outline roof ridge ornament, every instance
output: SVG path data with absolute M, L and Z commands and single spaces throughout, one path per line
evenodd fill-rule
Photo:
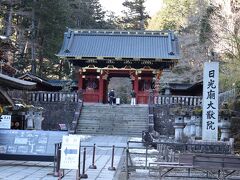
M 66 53 L 70 53 L 70 49 L 74 38 L 74 31 L 72 29 L 68 29 L 67 36 L 67 37 L 69 40 L 67 46 L 67 48 L 63 51 Z
M 92 34 L 115 35 L 142 35 L 159 36 L 168 36 L 170 32 L 172 35 L 173 33 L 173 31 L 167 30 L 158 31 L 146 30 L 122 30 L 104 29 L 68 29 L 68 34 L 70 31 L 70 33 L 72 32 L 76 34 Z M 172 40 L 176 39 L 174 37 L 174 36 L 171 36 Z M 69 39 L 71 35 L 68 35 L 68 37 Z
M 172 41 L 174 40 L 172 36 L 173 36 L 172 32 L 169 32 L 168 35 L 168 54 L 170 55 L 174 55 Z

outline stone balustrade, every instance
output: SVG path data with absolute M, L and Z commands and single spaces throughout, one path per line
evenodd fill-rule
M 36 92 L 28 92 L 28 100 L 32 102 L 62 102 L 66 101 L 73 102 L 81 102 L 81 100 L 80 95 L 76 92 L 66 93 L 68 92 L 43 92 L 40 91 Z
M 153 101 L 154 99 L 153 103 L 156 105 L 161 105 L 176 104 L 180 104 L 188 106 L 201 106 L 202 104 L 202 97 L 200 96 L 154 96 Z

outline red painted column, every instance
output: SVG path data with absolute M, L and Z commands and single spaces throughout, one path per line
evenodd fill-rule
M 136 94 L 136 104 L 140 103 L 139 102 L 138 98 L 139 96 L 139 86 L 138 79 L 138 75 L 139 74 L 135 73 L 134 78 L 134 90 Z
M 79 71 L 78 85 L 78 90 L 82 90 L 83 84 L 82 70 Z
M 138 75 L 136 73 L 134 77 L 135 78 L 134 81 L 134 90 L 137 95 L 138 92 L 138 88 L 139 90 L 138 85 L 139 87 L 138 80 Z
M 159 70 L 156 75 L 155 78 L 155 88 L 154 92 L 155 90 L 154 94 L 159 95 L 160 87 L 160 79 L 162 74 L 162 70 Z
M 99 77 L 99 102 L 102 103 L 103 103 L 104 91 L 104 82 L 102 73 Z

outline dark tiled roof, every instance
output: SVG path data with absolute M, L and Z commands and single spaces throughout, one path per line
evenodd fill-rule
M 46 81 L 48 80 L 44 80 L 44 79 L 32 74 L 27 73 L 19 77 L 18 78 L 20 79 L 34 82 L 39 83 L 46 84 L 47 85 L 51 85 Z
M 62 87 L 60 84 L 59 86 L 53 83 L 51 83 L 51 80 L 44 79 L 35 75 L 27 73 L 22 76 L 18 78 L 21 79 L 28 81 L 35 82 L 37 84 L 36 89 L 36 90 L 43 91 L 58 91 L 62 89 Z
M 36 87 L 36 83 L 23 80 L 18 79 L 13 77 L 8 76 L 0 73 L 0 85 L 14 89 L 22 89 L 20 90 L 29 89 L 34 89 Z
M 62 80 L 48 80 L 49 83 L 53 86 L 62 87 L 66 85 L 67 83 L 71 83 L 71 84 L 76 86 L 77 82 L 76 81 Z
M 64 33 L 64 39 L 62 47 L 60 51 L 56 56 L 65 57 L 87 57 L 126 58 L 143 58 L 166 59 L 179 59 L 178 41 L 175 35 L 170 31 L 166 32 L 156 31 L 120 31 L 98 30 L 70 30 Z

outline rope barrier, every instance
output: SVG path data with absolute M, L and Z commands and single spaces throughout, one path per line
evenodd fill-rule
M 96 148 L 104 151 L 107 151 L 112 149 L 112 147 L 107 148 L 99 147 L 101 146 L 96 146 Z

